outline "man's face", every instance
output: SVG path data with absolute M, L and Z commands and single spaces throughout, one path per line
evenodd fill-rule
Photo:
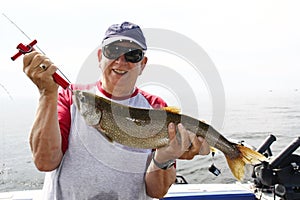
M 136 44 L 132 42 L 126 41 L 121 42 L 116 42 L 107 46 L 102 48 L 98 53 L 98 57 L 102 71 L 102 84 L 105 90 L 115 96 L 126 95 L 130 95 L 128 93 L 132 92 L 134 88 L 136 81 L 138 77 L 142 72 L 147 62 L 147 58 L 143 56 L 143 51 L 141 55 L 141 48 Z

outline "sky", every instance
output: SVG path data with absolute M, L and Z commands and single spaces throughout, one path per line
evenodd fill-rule
M 214 64 L 222 81 L 226 96 L 237 94 L 276 91 L 294 91 L 300 88 L 299 84 L 300 64 L 299 58 L 300 48 L 300 28 L 299 23 L 300 15 L 299 11 L 300 1 L 280 0 L 225 0 L 195 1 L 163 0 L 141 1 L 136 0 L 120 1 L 78 1 L 72 0 L 61 1 L 56 0 L 48 1 L 28 0 L 24 1 L 12 0 L 3 0 L 0 4 L 0 11 L 10 18 L 32 39 L 38 39 L 38 45 L 47 55 L 68 77 L 71 81 L 75 80 L 83 63 L 95 48 L 101 43 L 103 35 L 109 25 L 126 21 L 130 21 L 138 24 L 143 28 L 167 29 L 181 34 L 190 39 L 202 47 Z M 16 51 L 17 44 L 30 42 L 4 16 L 0 16 L 0 86 L 1 96 L 7 96 L 7 91 L 13 98 L 38 96 L 38 91 L 22 71 L 22 58 L 13 62 L 9 59 Z M 159 57 L 154 57 L 156 63 L 160 63 Z M 172 58 L 168 62 L 172 66 Z

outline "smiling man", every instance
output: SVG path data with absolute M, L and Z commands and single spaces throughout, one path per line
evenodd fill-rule
M 147 57 L 144 56 L 144 53 L 147 49 L 146 45 L 145 40 L 140 29 L 130 29 L 129 30 L 122 32 L 126 34 L 117 33 L 112 27 L 106 32 L 106 36 L 102 43 L 102 49 L 99 49 L 98 54 L 98 59 L 100 63 L 100 67 L 102 70 L 102 88 L 107 92 L 111 94 L 116 97 L 121 96 L 131 95 L 133 88 L 135 88 L 136 78 L 143 73 L 142 72 L 146 65 L 147 61 Z M 124 22 L 123 26 L 126 27 L 125 24 Z M 135 36 L 138 40 L 134 39 Z
M 58 90 L 58 86 L 53 80 L 52 76 L 57 68 L 46 56 L 34 51 L 24 56 L 24 71 L 31 80 L 35 83 L 39 90 L 40 96 L 37 113 L 30 135 L 30 143 L 35 165 L 40 171 L 47 171 L 43 188 L 46 199 L 81 199 L 146 199 L 163 197 L 174 182 L 176 177 L 176 171 L 174 164 L 176 158 L 190 159 L 199 153 L 206 154 L 210 151 L 206 141 L 187 130 L 180 123 L 176 128 L 173 123 L 169 123 L 168 132 L 170 141 L 168 146 L 157 149 L 154 154 L 152 149 L 135 149 L 116 143 L 112 143 L 95 129 L 87 125 L 72 100 L 72 91 L 68 90 Z M 135 86 L 137 78 L 142 74 L 147 62 L 145 55 L 147 48 L 144 36 L 139 26 L 129 22 L 112 25 L 106 32 L 101 47 L 98 52 L 98 58 L 102 72 L 101 80 L 89 85 L 71 85 L 73 90 L 85 90 L 114 101 L 134 107 L 149 108 L 165 107 L 166 103 L 160 98 L 145 92 Z M 180 141 L 176 135 L 176 130 L 180 135 Z

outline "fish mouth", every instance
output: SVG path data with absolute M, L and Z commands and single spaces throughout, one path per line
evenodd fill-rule
M 82 91 L 76 90 L 74 91 L 73 92 L 73 100 L 75 100 L 75 102 L 76 106 L 80 109 L 81 108 L 80 103 L 80 102 L 84 100 L 85 97 L 83 96 Z
M 74 91 L 74 93 L 75 103 L 79 112 L 84 119 L 87 124 L 91 126 L 97 125 L 100 121 L 102 116 L 102 114 L 101 110 L 96 108 L 95 105 L 95 100 L 96 102 L 95 96 L 87 92 L 76 90 L 78 91 Z
M 123 75 L 127 73 L 128 71 L 117 69 L 112 69 L 113 72 L 119 75 Z

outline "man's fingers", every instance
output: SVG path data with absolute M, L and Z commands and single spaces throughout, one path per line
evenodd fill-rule
M 189 131 L 189 136 L 191 143 L 191 144 L 188 150 L 189 150 L 189 152 L 193 155 L 195 155 L 199 153 L 201 145 L 196 135 L 196 134 L 193 133 Z
M 25 67 L 29 66 L 31 63 L 34 57 L 38 54 L 40 53 L 36 51 L 32 51 L 32 52 L 25 54 L 23 58 L 23 70 L 25 73 Z
M 169 137 L 170 141 L 174 139 L 176 135 L 176 128 L 174 123 L 169 123 L 168 128 Z
M 210 153 L 210 149 L 209 145 L 206 140 L 202 137 L 201 138 L 199 135 L 198 140 L 200 144 L 199 156 L 200 155 L 206 155 Z
M 189 149 L 191 145 L 191 142 L 188 131 L 185 128 L 181 123 L 178 124 L 178 128 L 181 138 L 181 148 L 185 151 Z

